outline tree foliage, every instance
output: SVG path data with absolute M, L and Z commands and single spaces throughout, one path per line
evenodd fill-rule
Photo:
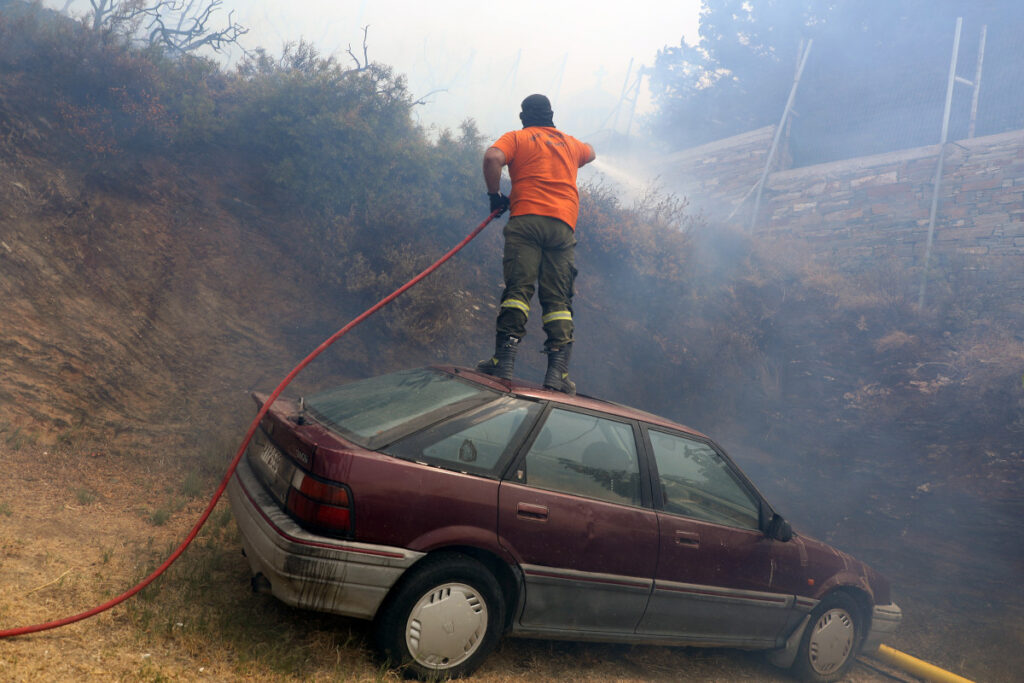
M 988 25 L 977 133 L 984 134 L 1024 127 L 1024 101 L 1016 84 L 1024 72 L 1024 55 L 1016 37 L 1024 25 L 1024 8 L 1014 0 L 984 2 L 903 0 L 881 4 L 846 0 L 707 0 L 702 10 L 699 41 L 694 46 L 683 43 L 660 50 L 651 75 L 659 110 L 650 123 L 660 136 L 683 148 L 778 122 L 794 78 L 800 48 L 813 38 L 813 45 L 796 99 L 797 116 L 792 124 L 793 155 L 799 164 L 928 144 L 938 141 L 956 17 L 964 17 L 958 74 L 973 80 L 981 26 Z M 954 105 L 951 137 L 966 137 L 971 95 L 961 84 Z
M 384 65 L 372 64 L 365 69 L 345 68 L 333 57 L 321 57 L 309 43 L 287 45 L 281 58 L 273 58 L 265 50 L 258 50 L 240 65 L 234 91 L 245 99 L 228 102 L 232 130 L 239 138 L 231 141 L 266 170 L 269 181 L 296 204 L 335 214 L 369 211 L 395 184 L 411 183 L 410 173 L 416 171 L 401 163 L 408 150 L 424 142 L 409 116 L 410 105 L 403 78 Z
M 781 112 L 787 93 L 783 92 L 784 85 L 791 80 L 801 42 L 808 37 L 810 26 L 819 21 L 822 2 L 815 0 L 754 0 L 710 0 L 704 4 L 701 13 L 699 42 L 694 46 L 682 41 L 659 52 L 651 76 L 659 107 L 655 127 L 683 147 L 768 125 Z

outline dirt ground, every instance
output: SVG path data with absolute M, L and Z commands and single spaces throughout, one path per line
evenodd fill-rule
M 220 503 L 193 546 L 151 587 L 108 612 L 73 625 L 0 641 L 0 681 L 188 681 L 399 680 L 399 675 L 382 667 L 370 651 L 366 623 L 293 610 L 249 590 L 248 572 L 225 501 Z M 5 482 L 0 497 L 0 629 L 41 623 L 85 611 L 123 592 L 155 568 L 197 521 L 214 487 L 207 482 L 199 493 L 186 472 L 156 470 L 145 460 L 111 453 L 32 445 L 0 449 L 0 478 Z M 757 654 L 727 650 L 617 646 L 506 639 L 473 679 L 485 682 L 551 680 L 602 681 L 791 681 Z M 859 663 L 846 680 L 856 683 L 893 680 L 893 676 Z

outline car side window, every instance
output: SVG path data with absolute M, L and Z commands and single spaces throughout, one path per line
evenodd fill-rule
M 449 469 L 494 476 L 498 475 L 497 466 L 503 455 L 510 451 L 525 435 L 540 410 L 540 406 L 532 402 L 506 398 L 424 430 L 392 445 L 384 451 L 402 458 L 422 461 Z
M 755 530 L 759 528 L 759 503 L 736 477 L 727 462 L 712 448 L 704 443 L 672 434 L 649 430 L 649 435 L 655 459 L 666 511 L 672 513 L 724 525 Z
M 538 488 L 628 505 L 641 505 L 638 459 L 633 430 L 630 425 L 602 418 L 555 408 L 549 415 L 544 425 L 525 458 L 523 466 L 517 476 L 525 484 Z

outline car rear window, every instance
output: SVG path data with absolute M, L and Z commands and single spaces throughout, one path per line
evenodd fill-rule
M 361 380 L 307 397 L 304 403 L 310 415 L 319 422 L 339 432 L 353 442 L 366 448 L 374 449 L 441 419 L 495 399 L 498 393 L 433 369 L 415 369 Z

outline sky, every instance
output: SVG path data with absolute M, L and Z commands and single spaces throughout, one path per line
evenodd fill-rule
M 465 118 L 473 118 L 484 135 L 495 137 L 518 126 L 519 103 L 525 96 L 539 91 L 552 99 L 556 125 L 582 139 L 599 138 L 610 129 L 635 132 L 638 117 L 653 108 L 645 77 L 635 89 L 642 65 L 652 66 L 658 49 L 696 40 L 700 0 L 640 0 L 631 4 L 606 0 L 521 0 L 499 4 L 475 0 L 223 0 L 219 16 L 210 25 L 215 28 L 226 24 L 228 12 L 233 12 L 235 21 L 251 30 L 241 40 L 249 50 L 260 46 L 277 55 L 285 43 L 304 39 L 314 43 L 322 53 L 352 64 L 348 47 L 362 60 L 363 28 L 368 26 L 367 45 L 370 60 L 390 65 L 406 77 L 412 97 L 425 102 L 414 110 L 419 123 L 455 129 Z M 89 9 L 88 0 L 74 0 L 71 11 L 80 15 Z M 629 97 L 622 98 L 627 85 L 637 92 L 635 114 Z M 58 9 L 64 6 L 64 0 L 46 0 L 45 5 Z
M 518 125 L 519 102 L 530 93 L 541 92 L 552 98 L 556 124 L 581 138 L 616 124 L 621 133 L 629 123 L 629 104 L 621 105 L 615 117 L 625 84 L 636 82 L 641 65 L 652 65 L 658 49 L 696 40 L 700 0 L 642 0 L 633 4 L 603 0 L 519 0 L 509 3 L 457 0 L 224 0 L 224 10 L 234 10 L 236 21 L 250 28 L 245 43 L 278 52 L 284 42 L 302 38 L 314 42 L 322 51 L 349 62 L 348 47 L 362 59 L 363 27 L 368 26 L 367 46 L 370 60 L 388 64 L 407 76 L 411 95 L 426 102 L 415 110 L 421 123 L 452 128 L 471 116 L 484 134 L 496 136 Z M 637 114 L 651 109 L 650 98 L 644 86 L 637 101 Z

